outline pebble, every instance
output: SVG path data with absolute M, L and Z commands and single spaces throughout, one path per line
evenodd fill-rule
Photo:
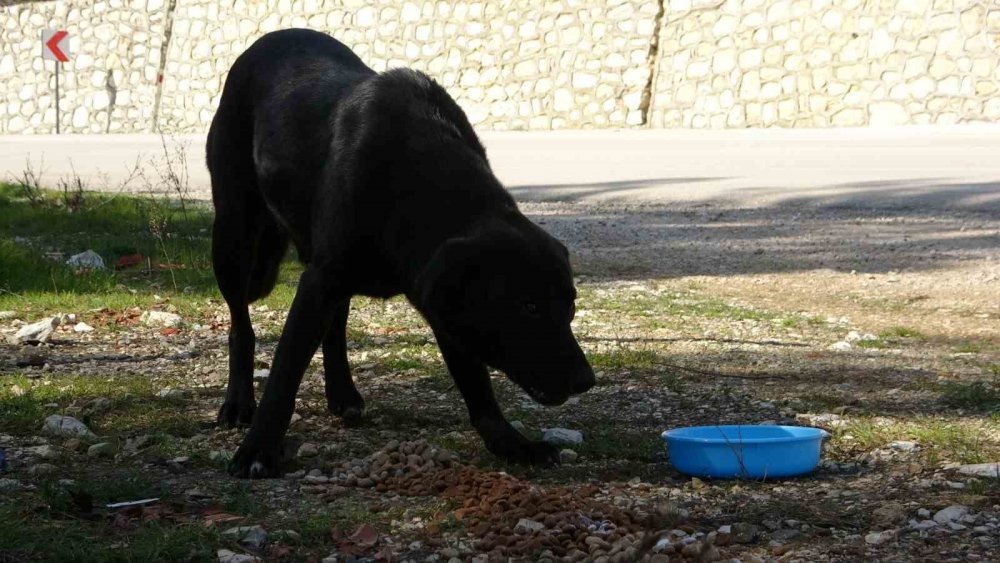
M 917 443 L 910 441 L 894 441 L 889 444 L 889 448 L 899 451 L 903 451 L 907 452 L 911 451 L 915 451 L 918 447 Z
M 518 420 L 515 420 L 510 423 L 513 428 L 519 432 L 523 434 L 526 430 L 524 423 Z
M 261 561 L 259 558 L 249 555 L 243 554 L 238 554 L 226 549 L 219 549 L 217 552 L 218 563 L 257 563 Z
M 873 545 L 879 545 L 895 538 L 896 534 L 896 530 L 885 530 L 887 531 L 873 532 L 869 533 L 864 538 L 866 544 Z
M 827 347 L 828 350 L 841 352 L 845 351 L 849 351 L 853 349 L 851 343 L 844 341 L 840 341 L 832 344 Z
M 934 513 L 933 520 L 939 524 L 943 525 L 960 519 L 969 513 L 969 508 L 963 505 L 953 505 Z
M 318 455 L 318 446 L 315 444 L 306 442 L 302 444 L 298 449 L 296 456 L 300 458 L 313 457 Z
M 567 449 L 563 449 L 559 452 L 560 462 L 566 464 L 570 464 L 576 462 L 579 456 L 577 452 L 571 449 L 565 448 Z
M 86 323 L 82 321 L 73 326 L 74 332 L 81 333 L 90 332 L 94 330 L 94 328 Z
M 994 462 L 990 463 L 972 464 L 959 466 L 957 470 L 959 473 L 984 477 L 1000 478 L 1000 462 Z
M 49 340 L 54 330 L 59 324 L 59 317 L 50 317 L 22 327 L 14 336 L 14 343 L 47 343 Z
M 759 533 L 759 528 L 755 525 L 743 522 L 733 523 L 731 527 L 732 542 L 737 543 L 747 544 L 753 542 Z
M 86 425 L 73 417 L 53 414 L 47 417 L 43 425 L 42 431 L 47 434 L 65 437 L 76 437 L 90 439 L 96 439 L 97 437 Z
M 520 534 L 528 534 L 545 529 L 545 525 L 539 522 L 526 518 L 521 518 L 514 527 L 514 532 Z
M 253 526 L 241 526 L 230 528 L 222 533 L 222 537 L 233 538 L 238 540 L 240 544 L 246 547 L 257 548 L 261 548 L 267 543 L 268 535 L 266 531 L 258 524 Z
M 188 392 L 184 390 L 178 389 L 166 388 L 159 391 L 156 396 L 161 398 L 173 400 L 184 399 L 188 396 Z
M 548 428 L 543 430 L 542 440 L 549 443 L 556 444 L 582 444 L 584 440 L 583 435 L 580 431 L 562 428 Z
M 916 521 L 918 520 L 909 520 L 908 527 L 915 530 L 922 531 L 928 530 L 934 528 L 938 526 L 937 522 L 927 519 L 929 520 Z
M 182 320 L 181 316 L 175 313 L 160 311 L 146 311 L 141 315 L 140 320 L 142 323 L 148 326 L 152 326 L 175 327 L 180 324 Z
M 917 515 L 922 518 L 927 519 L 931 518 L 931 513 L 928 509 L 924 508 L 920 508 L 917 512 Z
M 109 442 L 102 442 L 93 445 L 88 448 L 87 453 L 88 457 L 109 457 L 113 455 L 115 450 L 114 445 Z
M 22 485 L 19 480 L 11 478 L 0 478 L 0 491 L 14 491 L 20 489 Z

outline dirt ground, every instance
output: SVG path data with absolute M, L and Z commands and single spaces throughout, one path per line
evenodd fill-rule
M 598 373 L 598 386 L 564 406 L 541 409 L 499 373 L 493 382 L 509 419 L 519 421 L 531 437 L 552 426 L 580 430 L 584 438 L 556 469 L 507 466 L 484 451 L 424 323 L 404 301 L 355 300 L 350 321 L 350 361 L 368 408 L 363 426 L 349 429 L 325 411 L 319 353 L 302 385 L 289 441 L 286 479 L 235 481 L 222 470 L 243 434 L 212 425 L 225 386 L 227 314 L 219 299 L 163 295 L 151 308 L 178 312 L 183 320 L 176 328 L 143 324 L 140 309 L 99 307 L 71 311 L 95 330 L 77 333 L 64 324 L 48 345 L 0 347 L 0 445 L 6 452 L 0 561 L 79 560 L 546 561 L 994 561 L 1000 558 L 1000 479 L 959 472 L 960 466 L 1000 462 L 1000 219 L 994 208 L 921 208 L 902 201 L 804 201 L 749 208 L 720 204 L 527 203 L 523 210 L 571 247 L 581 292 L 574 329 Z M 672 468 L 658 434 L 674 426 L 779 423 L 819 425 L 831 432 L 819 470 L 805 477 L 772 481 L 691 479 Z M 260 374 L 265 375 L 288 305 L 277 296 L 253 307 Z M 43 419 L 54 414 L 75 416 L 100 436 L 80 440 L 42 433 Z M 24 307 L 0 322 L 5 338 L 42 316 L 44 308 Z M 105 508 L 106 503 L 158 497 L 144 508 Z

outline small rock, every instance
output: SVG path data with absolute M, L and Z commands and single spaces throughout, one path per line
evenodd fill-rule
M 853 350 L 851 343 L 844 341 L 839 341 L 828 346 L 827 349 L 832 351 L 836 351 L 840 352 Z
M 905 521 L 907 517 L 907 512 L 905 508 L 898 504 L 894 503 L 888 503 L 872 511 L 872 516 L 874 525 L 883 528 L 891 528 Z
M 528 534 L 545 529 L 545 525 L 539 522 L 526 518 L 521 518 L 514 527 L 514 532 L 518 534 Z
M 113 455 L 115 450 L 114 445 L 109 442 L 102 442 L 93 445 L 88 448 L 87 453 L 88 457 L 109 457 Z
M 89 402 L 86 407 L 86 410 L 92 413 L 98 413 L 110 410 L 112 406 L 112 402 L 109 398 L 103 397 L 99 397 Z
M 917 443 L 910 441 L 894 441 L 889 444 L 889 447 L 894 450 L 907 452 L 914 451 L 919 448 L 918 447 Z
M 237 539 L 242 546 L 258 549 L 262 547 L 267 543 L 268 535 L 266 531 L 258 524 L 253 526 L 241 526 L 228 529 L 221 534 L 224 537 Z
M 786 542 L 796 538 L 801 534 L 798 530 L 792 529 L 780 529 L 771 533 L 770 535 L 772 539 L 781 542 Z
M 209 459 L 212 461 L 227 461 L 231 459 L 232 455 L 230 452 L 218 450 L 212 450 L 209 454 Z
M 269 378 L 269 369 L 255 369 L 253 373 L 253 378 L 257 380 L 263 380 Z
M 515 420 L 510 423 L 513 428 L 519 432 L 523 434 L 526 430 L 525 426 L 522 421 L 517 420 Z
M 15 318 L 18 314 L 14 311 L 0 311 L 0 320 L 7 320 Z
M 941 525 L 945 525 L 949 522 L 957 521 L 970 512 L 968 507 L 961 505 L 952 505 L 935 513 L 933 517 L 934 521 Z
M 140 320 L 142 323 L 148 326 L 152 326 L 175 327 L 181 323 L 182 319 L 179 314 L 163 311 L 146 311 L 141 315 Z
M 803 413 L 795 415 L 795 420 L 800 423 L 818 427 L 835 428 L 846 425 L 846 421 L 839 415 L 833 413 L 813 414 Z
M 41 463 L 28 467 L 28 473 L 33 476 L 44 476 L 51 475 L 57 472 L 58 468 L 54 465 L 46 463 Z
M 17 479 L 7 478 L 0 478 L 0 491 L 16 491 L 22 487 L 21 483 Z
M 46 444 L 46 445 L 37 446 L 25 449 L 29 452 L 43 459 L 50 460 L 57 459 L 61 456 L 59 450 L 54 446 Z
M 583 434 L 579 431 L 562 428 L 549 428 L 543 430 L 543 441 L 554 444 L 583 444 Z
M 105 269 L 105 265 L 101 256 L 92 250 L 88 250 L 81 253 L 71 256 L 66 262 L 67 265 L 78 268 Z
M 439 551 L 439 555 L 443 558 L 452 559 L 450 558 L 455 558 L 459 557 L 460 553 L 458 550 L 450 547 L 446 547 Z
M 41 320 L 31 324 L 23 326 L 14 336 L 15 343 L 24 343 L 31 344 L 44 343 L 48 342 L 54 330 L 59 324 L 59 317 L 52 317 L 50 318 Z
M 559 453 L 561 463 L 568 464 L 574 463 L 578 458 L 579 456 L 577 452 L 571 449 L 565 448 L 567 449 L 562 449 Z
M 66 437 L 76 437 L 88 439 L 95 439 L 98 437 L 81 422 L 73 417 L 53 414 L 47 417 L 43 425 L 42 432 L 52 435 Z
M 920 508 L 917 512 L 917 515 L 922 518 L 927 519 L 931 518 L 931 513 L 928 509 L 924 508 Z
M 79 333 L 90 332 L 94 330 L 94 328 L 86 323 L 81 321 L 73 326 L 73 331 Z
M 732 541 L 735 543 L 748 544 L 753 542 L 759 534 L 759 528 L 755 525 L 743 522 L 740 522 L 732 524 L 731 529 Z
M 979 476 L 981 477 L 1000 478 L 1000 462 L 994 462 L 988 463 L 963 465 L 958 467 L 957 471 L 962 474 Z
M 258 563 L 262 560 L 258 558 L 250 555 L 242 554 L 238 554 L 226 549 L 219 549 L 217 552 L 218 563 Z
M 864 539 L 866 544 L 873 545 L 880 545 L 896 537 L 897 531 L 895 530 L 885 530 L 887 531 L 873 532 L 866 535 Z
M 315 444 L 306 442 L 302 444 L 298 449 L 296 456 L 300 458 L 313 457 L 318 455 L 318 446 Z
M 136 437 L 127 439 L 125 445 L 123 446 L 123 450 L 128 453 L 136 453 L 141 449 L 149 445 L 153 442 L 153 437 L 149 435 L 141 435 Z
M 911 529 L 922 531 L 937 527 L 938 525 L 935 521 L 927 519 L 922 521 L 912 520 L 909 521 L 908 526 Z
M 178 389 L 165 388 L 160 391 L 155 395 L 158 397 L 163 398 L 171 400 L 178 400 L 187 398 L 188 392 L 184 390 Z

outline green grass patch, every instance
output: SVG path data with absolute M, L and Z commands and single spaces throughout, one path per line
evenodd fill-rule
M 922 340 L 926 338 L 920 331 L 902 326 L 896 326 L 880 332 L 879 337 L 883 339 L 894 339 L 898 338 L 915 339 Z
M 124 531 L 114 529 L 108 521 L 64 520 L 45 519 L 35 511 L 0 504 L 0 548 L 0 559 L 16 561 L 24 560 L 59 563 L 69 561 L 86 563 L 93 562 L 182 561 L 216 561 L 215 550 L 219 543 L 218 531 L 196 523 L 177 525 L 146 523 L 137 528 Z
M 178 411 L 177 407 L 155 398 L 155 393 L 173 381 L 137 375 L 96 376 L 90 375 L 63 375 L 48 381 L 30 379 L 21 373 L 0 378 L 0 426 L 9 432 L 37 434 L 46 416 L 53 414 L 61 414 L 71 403 L 81 405 L 90 400 L 102 397 L 112 400 L 111 410 L 82 418 L 85 423 L 94 424 L 93 431 L 133 431 L 145 429 L 151 432 L 169 427 L 174 429 L 190 425 L 190 416 Z M 52 403 L 59 404 L 56 408 L 44 406 Z
M 866 417 L 850 419 L 846 426 L 836 430 L 830 445 L 835 456 L 848 458 L 886 446 L 893 441 L 906 440 L 916 441 L 921 447 L 922 454 L 932 460 L 947 460 L 963 463 L 984 463 L 1000 453 L 1000 444 L 987 436 L 995 436 L 999 428 L 995 421 L 983 420 L 948 420 L 920 417 L 903 421 L 886 422 Z
M 882 340 L 861 340 L 856 342 L 856 344 L 859 348 L 866 349 L 885 349 L 889 348 L 889 344 Z
M 1000 376 L 991 381 L 978 381 L 967 383 L 950 382 L 942 384 L 940 388 L 943 400 L 951 406 L 962 408 L 1000 412 Z

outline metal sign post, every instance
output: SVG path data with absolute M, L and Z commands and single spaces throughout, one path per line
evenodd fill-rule
M 60 112 L 59 71 L 62 63 L 68 61 L 70 52 L 69 45 L 69 36 L 67 31 L 63 30 L 44 30 L 41 35 L 42 51 L 42 58 L 55 61 L 55 99 L 56 131 L 58 135 L 60 132 Z

